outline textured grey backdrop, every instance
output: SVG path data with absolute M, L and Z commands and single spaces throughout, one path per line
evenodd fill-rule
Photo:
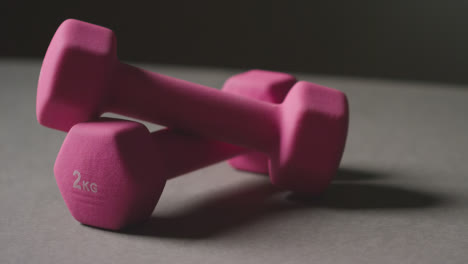
M 0 43 L 0 56 L 42 57 L 56 28 L 64 19 L 72 17 L 114 28 L 119 38 L 119 54 L 122 59 L 129 60 L 176 64 L 266 68 L 285 71 L 299 71 L 326 74 L 353 75 L 382 78 L 410 79 L 462 83 L 468 83 L 468 75 L 465 71 L 468 67 L 468 35 L 466 31 L 468 23 L 468 1 L 449 0 L 445 1 L 427 0 L 365 1 L 307 1 L 301 0 L 277 1 L 108 1 L 16 1 L 8 0 L 1 3 L 0 28 L 3 37 Z

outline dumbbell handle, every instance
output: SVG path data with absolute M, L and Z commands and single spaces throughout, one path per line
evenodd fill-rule
M 187 134 L 169 129 L 165 129 L 151 133 L 151 137 L 155 145 L 155 149 L 162 154 L 161 157 L 164 164 L 166 179 L 170 179 L 211 165 L 241 154 L 249 151 L 247 149 L 227 143 L 222 142 Z
M 223 141 L 269 153 L 276 147 L 278 141 L 279 125 L 278 119 L 280 109 L 279 105 L 259 101 L 237 95 L 225 93 L 219 90 L 156 73 L 151 72 L 122 63 L 117 62 L 109 89 L 116 89 L 111 92 L 111 98 L 104 110 L 133 117 L 173 128 L 180 129 L 218 140 Z

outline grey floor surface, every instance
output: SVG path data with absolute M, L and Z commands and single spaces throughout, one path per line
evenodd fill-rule
M 351 118 L 349 139 L 339 174 L 329 190 L 320 198 L 304 199 L 272 187 L 266 177 L 232 170 L 225 162 L 169 181 L 158 205 L 148 223 L 122 233 L 110 232 L 81 225 L 72 218 L 63 202 L 53 176 L 53 163 L 65 134 L 42 127 L 35 121 L 35 94 L 40 61 L 2 60 L 0 67 L 0 263 L 273 263 L 468 263 L 468 88 L 453 85 L 357 79 L 298 74 L 298 78 L 337 88 L 346 92 L 350 100 Z M 149 69 L 173 76 L 219 88 L 227 77 L 241 71 L 230 69 L 210 69 L 145 65 Z

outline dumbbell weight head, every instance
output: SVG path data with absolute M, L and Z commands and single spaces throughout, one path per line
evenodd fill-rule
M 146 127 L 139 123 L 135 122 L 108 119 L 97 122 L 81 123 L 72 127 L 67 136 L 59 152 L 54 168 L 54 172 L 57 184 L 66 204 L 74 218 L 81 223 L 97 227 L 109 229 L 119 229 L 125 226 L 136 223 L 148 218 L 151 214 L 165 185 L 166 178 L 160 176 L 165 174 L 163 160 L 160 155 L 165 155 L 157 151 Z
M 43 125 L 64 131 L 68 131 L 74 124 L 91 120 L 100 115 L 99 106 L 107 92 L 111 71 L 117 58 L 116 51 L 116 39 L 112 30 L 99 26 L 82 22 L 72 19 L 68 19 L 62 23 L 56 32 L 47 50 L 40 72 L 36 102 L 36 113 L 38 121 Z
M 284 73 L 260 70 L 251 70 L 233 76 L 226 80 L 222 88 L 224 92 L 240 95 L 254 99 L 277 104 L 281 103 L 291 88 L 297 81 L 295 77 L 289 74 Z M 249 153 L 237 156 L 229 160 L 229 164 L 236 169 L 259 173 L 268 173 L 268 158 L 266 154 L 261 152 L 251 151 Z
M 260 152 L 253 152 L 235 157 L 229 160 L 230 165 L 238 169 L 261 173 L 269 173 L 273 183 L 286 188 L 304 192 L 319 193 L 329 184 L 339 165 L 346 141 L 348 124 L 348 105 L 346 96 L 340 91 L 307 82 L 297 82 L 293 76 L 287 74 L 273 73 L 253 70 L 233 76 L 226 81 L 223 87 L 223 91 L 278 104 L 284 102 L 281 106 L 282 110 L 281 119 L 282 127 L 278 152 L 270 157 Z M 271 92 L 265 93 L 256 93 L 256 89 L 250 88 L 252 84 Z M 261 78 L 268 75 L 270 78 Z
M 280 140 L 277 152 L 270 155 L 269 166 L 270 176 L 273 183 L 298 192 L 311 193 L 320 193 L 329 185 L 338 168 L 344 150 L 348 127 L 348 105 L 347 98 L 342 92 L 315 84 L 299 80 L 292 88 L 281 105 L 280 118 Z

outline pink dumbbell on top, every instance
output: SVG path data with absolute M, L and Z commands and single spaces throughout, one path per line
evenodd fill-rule
M 269 157 L 269 171 L 273 183 L 297 192 L 315 193 L 321 191 L 329 184 L 339 165 L 346 139 L 348 122 L 348 108 L 346 96 L 342 92 L 307 82 L 299 82 L 294 85 L 281 105 L 267 103 L 223 92 L 215 89 L 150 72 L 119 62 L 116 56 L 116 41 L 112 30 L 75 20 L 67 20 L 59 27 L 48 49 L 40 74 L 36 109 L 39 122 L 46 126 L 66 131 L 74 124 L 91 120 L 105 112 L 113 112 L 179 129 L 266 153 Z
M 248 152 L 249 150 L 229 144 L 188 135 L 168 130 L 159 131 L 149 134 L 146 128 L 139 123 L 106 118 L 99 121 L 80 123 L 72 127 L 67 136 L 56 160 L 54 171 L 57 183 L 68 208 L 75 219 L 84 224 L 109 229 L 120 229 L 129 225 L 144 221 L 151 213 L 160 196 L 166 180 L 229 158 L 237 154 Z M 293 76 L 282 73 L 254 70 L 232 76 L 223 87 L 223 90 L 262 100 L 276 100 L 288 92 L 296 80 Z M 267 158 L 251 160 L 252 155 L 261 153 L 250 153 L 246 156 L 240 155 L 241 161 L 250 165 L 260 167 L 265 166 Z

